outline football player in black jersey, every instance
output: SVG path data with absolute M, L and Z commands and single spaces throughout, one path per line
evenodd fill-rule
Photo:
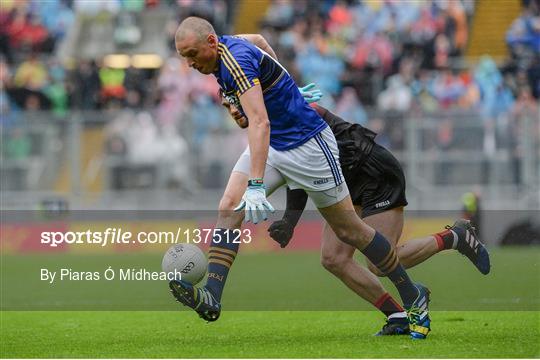
M 400 262 L 407 267 L 415 266 L 442 250 L 456 249 L 471 260 L 481 273 L 486 274 L 490 271 L 489 255 L 483 245 L 479 242 L 474 230 L 468 221 L 459 220 L 440 233 L 425 237 L 410 240 L 399 246 L 397 244 L 402 232 L 404 220 L 404 208 L 407 204 L 405 193 L 405 178 L 400 163 L 389 151 L 375 142 L 376 133 L 358 124 L 349 123 L 322 106 L 312 103 L 313 107 L 331 128 L 338 142 L 342 170 L 356 210 L 366 223 L 386 236 L 396 249 Z M 353 256 L 355 249 L 349 245 L 339 241 L 329 226 L 325 226 L 323 236 L 321 261 L 323 266 L 338 278 L 353 291 L 387 315 L 387 323 L 376 335 L 396 335 L 409 333 L 409 327 L 404 310 L 385 290 L 375 275 L 384 276 L 374 265 L 368 262 L 370 272 L 357 264 Z M 291 190 L 287 187 L 287 204 L 283 219 L 274 222 L 268 229 L 270 235 L 282 248 L 286 247 L 292 238 L 295 228 L 306 205 L 308 196 L 302 189 Z M 236 122 L 242 128 L 246 128 L 250 122 L 244 115 L 224 99 L 222 103 Z

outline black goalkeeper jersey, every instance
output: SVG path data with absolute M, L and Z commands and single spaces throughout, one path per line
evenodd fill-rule
M 344 177 L 348 180 L 348 175 L 353 175 L 359 167 L 363 165 L 369 156 L 375 143 L 374 140 L 377 134 L 374 132 L 358 124 L 349 123 L 327 109 L 317 104 L 318 105 L 314 108 L 330 127 L 338 142 L 349 141 L 354 141 L 355 147 L 357 150 L 354 163 L 346 167 L 342 167 Z
M 337 141 L 340 154 L 340 162 L 348 164 L 347 166 L 341 166 L 344 177 L 354 205 L 362 206 L 362 217 L 366 217 L 392 209 L 407 205 L 405 193 L 405 178 L 401 166 L 396 158 L 385 148 L 375 143 L 376 133 L 358 124 L 351 124 L 320 105 L 311 105 L 330 127 Z M 306 204 L 308 197 L 307 193 L 301 189 L 292 190 L 287 187 L 287 207 L 283 218 L 287 220 L 286 225 L 295 227 Z M 285 236 L 281 229 L 286 228 L 283 224 L 274 223 L 269 230 L 272 237 L 278 241 L 284 248 L 290 239 Z M 355 145 L 344 147 L 343 143 L 352 141 Z

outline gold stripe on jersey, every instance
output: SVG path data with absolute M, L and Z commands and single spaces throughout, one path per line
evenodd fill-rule
M 228 69 L 234 76 L 236 82 L 240 89 L 241 94 L 251 87 L 249 81 L 247 77 L 239 65 L 236 60 L 232 55 L 229 50 L 224 44 L 220 43 L 218 46 L 218 53 L 221 48 L 221 53 L 224 63 Z
M 249 87 L 249 83 L 245 77 L 245 74 L 243 77 L 242 75 L 235 66 L 231 63 L 231 59 L 223 52 L 221 53 L 223 62 L 231 74 L 238 87 L 240 92 L 242 93 L 246 91 Z
M 220 52 L 221 58 L 224 64 L 229 71 L 238 87 L 240 92 L 243 92 L 246 86 L 245 83 L 239 74 L 238 71 L 235 70 L 231 64 L 230 59 L 222 52 Z
M 222 44 L 220 44 L 224 55 L 230 61 L 230 65 L 232 65 L 232 68 L 237 70 L 240 77 L 244 82 L 246 86 L 247 87 L 243 90 L 245 91 L 250 87 L 250 83 L 247 77 L 238 63 L 232 54 L 229 50 L 226 45 Z

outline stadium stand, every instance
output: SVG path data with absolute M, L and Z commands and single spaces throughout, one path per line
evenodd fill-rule
M 4 1 L 0 15 L 1 30 L 0 39 L 2 78 L 2 157 L 19 159 L 19 166 L 2 164 L 9 190 L 53 190 L 69 194 L 75 190 L 97 194 L 126 189 L 180 189 L 187 194 L 213 186 L 219 190 L 222 184 L 208 180 L 209 173 L 218 179 L 224 178 L 246 141 L 226 116 L 218 102 L 216 82 L 189 70 L 174 52 L 173 39 L 176 23 L 192 13 L 213 20 L 219 33 L 252 28 L 253 22 L 276 50 L 280 60 L 301 84 L 314 82 L 326 93 L 321 102 L 349 120 L 364 124 L 379 133 L 378 141 L 392 149 L 404 164 L 408 175 L 413 206 L 423 207 L 423 199 L 435 197 L 441 206 L 454 207 L 459 203 L 459 195 L 477 185 L 486 185 L 493 196 L 503 187 L 522 204 L 530 203 L 525 197 L 538 182 L 539 152 L 538 98 L 540 91 L 539 9 L 537 1 L 515 1 L 506 13 L 515 14 L 498 38 L 498 44 L 509 49 L 507 57 L 500 48 L 486 55 L 475 39 L 486 29 L 482 19 L 490 14 L 485 0 L 407 2 L 401 1 L 298 1 L 278 0 L 261 2 L 253 9 L 243 2 L 178 0 L 100 1 Z M 47 181 L 19 181 L 31 166 L 24 156 L 27 148 L 42 149 L 36 143 L 51 143 L 47 151 L 32 150 L 44 165 Z M 487 205 L 496 197 L 484 194 Z M 252 23 L 234 23 L 249 17 Z M 458 169 L 450 174 L 442 168 Z M 259 17 L 244 16 L 255 11 Z M 52 130 L 41 131 L 35 124 Z M 37 111 L 44 111 L 38 116 L 29 116 Z

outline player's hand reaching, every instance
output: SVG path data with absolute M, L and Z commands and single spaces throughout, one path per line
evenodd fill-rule
M 266 198 L 265 187 L 262 179 L 250 179 L 248 182 L 248 186 L 239 205 L 233 211 L 238 211 L 245 210 L 245 222 L 252 222 L 256 225 L 259 221 L 259 212 L 263 221 L 267 219 L 267 210 L 273 213 L 275 211 L 273 207 Z
M 272 223 L 268 230 L 269 234 L 273 240 L 279 243 L 281 248 L 285 248 L 290 241 L 293 235 L 294 231 L 294 227 L 285 219 L 281 219 Z
M 322 98 L 323 94 L 321 90 L 317 88 L 315 84 L 311 83 L 303 87 L 299 87 L 298 89 L 306 101 L 306 102 L 311 103 L 319 101 Z

